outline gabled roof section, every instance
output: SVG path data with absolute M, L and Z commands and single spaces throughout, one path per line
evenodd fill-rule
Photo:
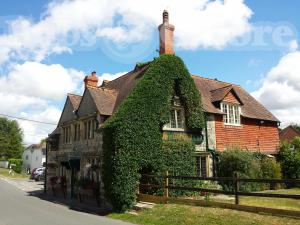
M 285 141 L 292 142 L 292 140 L 296 137 L 300 137 L 300 132 L 292 125 L 290 125 L 288 126 L 279 132 L 280 141 Z
M 77 110 L 80 104 L 80 102 L 82 98 L 82 96 L 74 94 L 69 93 L 68 96 L 69 97 L 75 111 L 76 110 Z
M 103 88 L 101 88 L 87 87 L 87 89 L 90 93 L 99 113 L 102 115 L 112 115 L 116 101 L 118 92 L 115 90 L 111 90 Z
M 261 104 L 257 100 L 241 87 L 237 85 L 216 80 L 193 75 L 192 77 L 201 95 L 202 99 L 203 107 L 206 112 L 217 114 L 223 114 L 213 103 L 216 99 L 221 99 L 224 94 L 225 96 L 233 89 L 237 96 L 243 104 L 241 107 L 243 117 L 279 122 L 279 120 Z
M 58 124 L 61 124 L 72 120 L 76 118 L 76 116 L 74 112 L 78 109 L 79 105 L 79 101 L 80 102 L 82 97 L 78 95 L 72 94 L 68 94 L 66 99 L 62 113 L 60 118 Z
M 241 100 L 235 90 L 234 86 L 231 84 L 227 86 L 226 86 L 213 90 L 209 91 L 211 92 L 211 101 L 214 102 L 218 102 L 223 100 L 228 94 L 228 93 L 232 92 L 233 94 L 240 103 L 241 104 L 243 104 Z

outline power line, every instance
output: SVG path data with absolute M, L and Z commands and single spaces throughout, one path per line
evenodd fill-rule
M 0 112 L 0 116 L 3 116 L 15 119 L 27 121 L 32 122 L 43 124 L 52 125 L 58 125 L 53 123 L 47 122 L 39 121 L 25 118 L 12 116 L 4 114 L 1 114 Z

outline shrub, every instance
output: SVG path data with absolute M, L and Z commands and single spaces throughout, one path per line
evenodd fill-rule
M 296 137 L 292 142 L 292 143 L 285 142 L 281 144 L 278 159 L 279 160 L 281 164 L 283 177 L 287 179 L 299 179 L 300 177 L 300 138 Z
M 7 160 L 9 161 L 9 168 L 11 164 L 12 165 L 12 164 L 16 166 L 12 166 L 12 168 L 16 173 L 21 173 L 22 171 L 22 159 L 11 159 Z
M 267 179 L 276 178 L 281 178 L 281 168 L 279 163 L 274 159 L 270 158 L 263 154 L 259 153 L 252 153 L 248 151 L 242 150 L 238 148 L 233 148 L 221 153 L 220 154 L 218 165 L 218 176 L 223 177 L 233 177 L 235 173 L 238 173 L 239 177 L 244 178 L 263 178 Z M 240 189 L 243 191 L 255 191 L 267 189 L 269 188 L 269 184 L 261 183 L 248 182 L 250 183 L 240 182 Z M 220 184 L 226 189 L 232 190 L 233 186 L 232 182 L 221 182 Z M 276 187 L 271 185 L 272 189 Z
M 163 151 L 162 126 L 169 121 L 169 116 L 171 101 L 174 91 L 179 97 L 184 106 L 185 110 L 186 124 L 189 129 L 200 132 L 204 124 L 203 115 L 200 96 L 195 84 L 183 62 L 179 57 L 172 55 L 163 55 L 150 63 L 148 68 L 136 86 L 126 99 L 121 104 L 111 118 L 106 121 L 103 128 L 103 145 L 105 162 L 104 167 L 104 183 L 106 196 L 111 202 L 115 210 L 119 211 L 123 211 L 133 206 L 136 198 L 136 190 L 138 186 L 140 177 L 140 170 L 147 168 L 155 173 L 162 174 L 167 167 L 171 167 L 183 160 L 182 158 L 169 164 L 164 162 L 166 160 L 170 162 L 171 158 L 162 157 L 168 154 L 165 147 Z M 186 152 L 187 156 L 180 153 L 184 159 L 190 159 L 190 153 Z M 175 143 L 167 143 L 170 148 L 175 147 Z
M 282 177 L 281 171 L 281 167 L 280 163 L 275 160 L 275 158 L 270 158 L 265 156 L 260 159 L 261 175 L 260 173 L 261 178 L 272 179 L 281 179 Z M 269 188 L 273 190 L 276 189 L 280 188 L 282 185 L 283 184 L 277 183 L 278 184 L 272 183 L 268 184 L 262 184 L 261 187 L 263 189 L 267 189 Z

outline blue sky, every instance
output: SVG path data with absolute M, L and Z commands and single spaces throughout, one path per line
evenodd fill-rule
M 148 61 L 158 56 L 158 37 L 157 26 L 161 19 L 161 13 L 165 7 L 169 10 L 171 23 L 175 26 L 175 51 L 178 56 L 182 57 L 191 73 L 239 84 L 251 93 L 279 118 L 285 124 L 300 121 L 294 116 L 300 109 L 291 106 L 298 97 L 298 86 L 288 86 L 298 82 L 292 74 L 297 73 L 299 68 L 291 68 L 291 62 L 299 62 L 297 44 L 299 40 L 300 20 L 297 10 L 300 6 L 300 1 L 290 0 L 231 0 L 231 5 L 219 1 L 215 11 L 220 7 L 222 13 L 214 15 L 213 9 L 209 9 L 209 4 L 215 1 L 199 0 L 200 5 L 193 0 L 186 1 L 187 8 L 181 6 L 176 0 L 172 6 L 169 0 L 164 4 L 158 1 L 153 1 L 153 8 L 143 8 L 143 3 L 137 6 L 142 13 L 130 10 L 126 4 L 119 6 L 117 0 L 110 1 L 116 5 L 101 10 L 101 4 L 94 6 L 99 8 L 99 13 L 108 15 L 96 17 L 98 12 L 93 12 L 94 0 L 89 0 L 90 4 L 85 7 L 91 9 L 81 13 L 82 7 L 72 8 L 68 1 L 51 1 L 33 0 L 29 1 L 11 0 L 0 3 L 0 47 L 7 51 L 6 44 L 10 47 L 7 53 L 0 54 L 0 86 L 6 87 L 0 97 L 11 100 L 25 98 L 18 106 L 0 100 L 0 112 L 16 116 L 21 116 L 45 121 L 56 122 L 64 102 L 66 91 L 81 93 L 81 78 L 95 69 L 100 77 L 104 73 L 106 78 L 112 78 L 115 74 L 132 70 L 136 62 Z M 19 77 L 25 74 L 36 88 L 45 73 L 45 81 L 49 82 L 49 86 L 56 86 L 55 81 L 50 77 L 54 70 L 61 74 L 67 88 L 48 91 L 41 90 L 41 96 L 31 92 L 30 85 L 15 91 L 12 79 L 17 79 L 19 83 L 26 82 Z M 53 128 L 40 125 L 25 124 L 21 122 L 27 143 L 34 142 Z M 285 98 L 277 101 L 271 98 L 278 87 L 287 88 L 294 102 L 285 103 Z M 84 12 L 83 18 L 90 17 L 99 21 L 92 22 L 87 18 L 87 25 L 80 26 L 69 21 L 75 19 Z M 32 43 L 19 33 L 25 32 L 38 24 L 40 27 L 32 32 Z M 45 22 L 49 18 L 54 17 L 57 26 L 52 26 Z M 193 8 L 199 17 L 191 18 L 187 17 Z M 185 31 L 184 23 L 189 23 L 192 19 L 190 29 Z M 15 20 L 19 21 L 17 28 L 12 28 L 12 24 Z M 236 46 L 236 38 L 246 42 Z M 45 47 L 37 40 L 45 38 Z M 269 30 L 261 37 L 260 29 Z M 57 35 L 51 39 L 47 37 L 56 31 Z M 128 5 L 133 4 L 138 5 L 134 1 L 126 0 Z M 31 74 L 31 71 L 39 71 L 42 75 Z M 69 9 L 73 14 L 64 15 Z M 209 16 L 200 14 L 205 10 Z M 206 6 L 200 10 L 195 10 L 201 6 Z M 126 29 L 120 33 L 119 27 Z M 13 47 L 19 44 L 26 47 Z M 109 10 L 116 11 L 110 15 Z M 51 32 L 47 33 L 48 25 Z M 58 93 L 55 98 L 52 93 Z M 292 111 L 293 117 L 288 113 Z M 33 136 L 38 133 L 38 138 Z M 196 20 L 200 18 L 206 21 Z M 192 29 L 196 29 L 194 35 Z M 275 87 L 271 91 L 269 87 Z M 25 21 L 29 23 L 24 26 Z

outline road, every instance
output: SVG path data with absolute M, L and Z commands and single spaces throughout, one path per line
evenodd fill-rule
M 36 197 L 28 195 L 22 188 L 17 188 L 12 182 L 8 182 L 0 178 L 0 225 L 70 225 L 84 225 L 82 224 L 91 225 L 130 225 L 124 222 L 107 218 L 102 216 L 84 213 L 72 210 L 65 206 L 46 201 Z

